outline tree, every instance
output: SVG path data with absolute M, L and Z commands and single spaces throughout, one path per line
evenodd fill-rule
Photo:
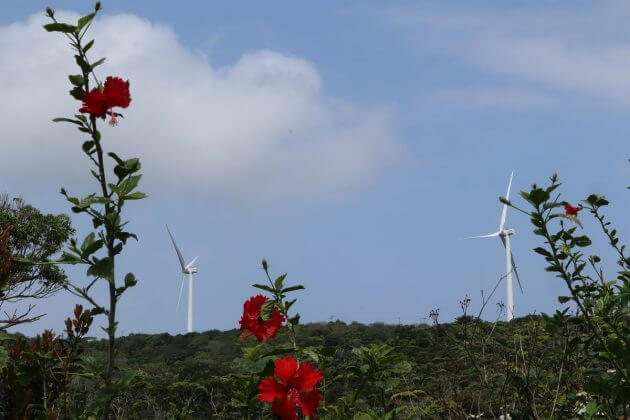
M 69 216 L 62 214 L 44 214 L 34 207 L 25 203 L 20 197 L 11 199 L 4 193 L 0 198 L 0 313 L 0 331 L 15 325 L 35 321 L 43 315 L 31 315 L 34 304 L 19 312 L 7 310 L 2 306 L 27 299 L 39 299 L 47 297 L 61 288 L 67 279 L 63 270 L 56 265 L 48 264 L 33 265 L 20 263 L 21 260 L 44 262 L 57 253 L 74 233 Z

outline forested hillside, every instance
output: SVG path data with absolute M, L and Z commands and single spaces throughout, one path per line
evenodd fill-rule
M 453 324 L 392 325 L 333 322 L 302 325 L 298 327 L 298 338 L 325 374 L 326 380 L 321 389 L 323 399 L 318 414 L 323 418 L 341 418 L 349 405 L 356 405 L 360 412 L 382 416 L 386 413 L 397 413 L 396 418 L 463 418 L 484 413 L 484 417 L 497 417 L 507 409 L 513 418 L 530 418 L 535 411 L 540 416 L 572 417 L 585 406 L 588 398 L 581 390 L 588 363 L 575 351 L 568 351 L 564 337 L 555 338 L 543 325 L 553 325 L 553 320 L 544 321 L 539 317 L 520 318 L 511 323 L 487 323 L 471 317 L 462 317 Z M 136 375 L 129 387 L 115 402 L 115 411 L 126 418 L 244 418 L 249 415 L 255 418 L 265 410 L 255 409 L 258 402 L 242 393 L 242 385 L 248 378 L 249 363 L 265 364 L 267 358 L 253 363 L 253 347 L 260 353 L 287 347 L 288 335 L 282 331 L 275 342 L 252 347 L 239 339 L 240 331 L 211 331 L 172 336 L 168 334 L 149 335 L 135 334 L 118 339 L 118 357 L 120 369 L 134 371 Z M 88 341 L 84 358 L 89 363 L 105 363 L 106 340 Z M 361 385 L 361 369 L 373 369 L 377 380 L 353 402 L 355 392 Z M 85 389 L 74 396 L 89 395 L 89 380 Z

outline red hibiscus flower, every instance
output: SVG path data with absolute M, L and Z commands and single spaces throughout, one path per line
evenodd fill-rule
M 269 299 L 262 295 L 257 295 L 244 303 L 244 310 L 243 315 L 240 321 L 240 330 L 249 330 L 240 337 L 245 341 L 251 334 L 255 335 L 259 342 L 264 340 L 268 340 L 274 336 L 281 326 L 285 319 L 284 315 L 279 312 L 277 308 L 274 308 L 271 317 L 267 320 L 263 320 L 261 316 L 261 310 L 263 303 Z
M 78 110 L 82 113 L 88 113 L 93 116 L 97 118 L 105 118 L 108 108 L 106 97 L 103 92 L 96 88 L 95 88 L 90 91 L 85 93 L 83 96 L 83 106 Z
M 564 204 L 565 212 L 566 215 L 572 215 L 577 216 L 578 213 L 581 209 L 577 207 L 574 207 L 568 204 Z
M 298 364 L 294 357 L 288 357 L 275 360 L 274 376 L 279 378 L 281 382 L 276 381 L 274 377 L 267 377 L 260 382 L 258 388 L 261 392 L 257 399 L 262 402 L 272 402 L 272 412 L 282 420 L 296 420 L 298 415 L 296 406 L 300 406 L 303 416 L 312 417 L 316 411 L 321 397 L 319 392 L 315 387 L 317 383 L 323 379 L 323 373 L 308 363 Z
M 95 88 L 83 95 L 83 105 L 79 111 L 83 113 L 88 113 L 97 118 L 105 118 L 108 112 L 111 117 L 109 124 L 113 126 L 117 124 L 116 114 L 111 110 L 115 107 L 119 107 L 124 108 L 128 107 L 131 101 L 129 90 L 129 80 L 125 81 L 121 78 L 108 76 L 105 81 L 103 91 Z

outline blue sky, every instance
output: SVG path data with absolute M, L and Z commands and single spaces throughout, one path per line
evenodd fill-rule
M 104 128 L 104 140 L 124 156 L 139 156 L 144 164 L 143 188 L 151 198 L 130 205 L 127 216 L 141 240 L 129 246 L 119 265 L 121 272 L 135 271 L 140 283 L 121 300 L 120 332 L 182 332 L 185 328 L 185 306 L 175 311 L 180 278 L 177 261 L 164 226 L 168 222 L 187 260 L 199 254 L 195 291 L 195 331 L 237 328 L 244 300 L 257 293 L 250 285 L 264 280 L 259 261 L 267 257 L 275 274 L 288 273 L 288 281 L 306 285 L 294 307 L 307 323 L 337 318 L 349 322 L 419 323 L 435 307 L 447 321 L 460 314 L 459 300 L 468 295 L 477 309 L 482 289 L 488 294 L 505 269 L 500 240 L 462 241 L 462 237 L 493 232 L 497 227 L 501 208 L 497 197 L 504 194 L 511 169 L 515 171 L 513 188 L 520 191 L 558 171 L 565 200 L 574 202 L 596 191 L 612 201 L 609 213 L 622 235 L 628 233 L 627 142 L 630 126 L 626 115 L 630 99 L 630 39 L 625 30 L 630 5 L 615 1 L 528 2 L 517 6 L 503 2 L 378 2 L 257 3 L 187 2 L 185 8 L 168 2 L 104 1 L 102 17 L 93 26 L 94 54 L 109 57 L 100 74 L 130 78 L 133 102 L 118 128 Z M 62 39 L 40 30 L 46 5 L 71 13 L 89 12 L 73 2 L 7 2 L 0 17 L 0 62 L 11 63 L 0 68 L 0 115 L 9 157 L 0 169 L 0 189 L 50 212 L 70 212 L 58 191 L 61 186 L 80 195 L 92 191 L 77 132 L 51 123 L 51 118 L 75 112 L 77 103 L 68 96 L 65 75 L 73 71 L 71 52 Z M 510 211 L 507 224 L 518 231 L 512 242 L 525 293 L 515 292 L 516 315 L 554 310 L 565 285 L 544 270 L 543 260 L 530 250 L 539 245 L 524 216 Z M 76 299 L 63 292 L 36 307 L 47 316 L 38 323 L 15 329 L 31 335 L 48 327 L 60 331 Z M 502 286 L 484 315 L 494 319 L 496 301 L 505 299 Z M 82 238 L 91 224 L 75 216 L 74 222 Z M 69 269 L 70 278 L 79 285 L 85 280 L 80 270 Z M 614 259 L 596 236 L 595 251 Z

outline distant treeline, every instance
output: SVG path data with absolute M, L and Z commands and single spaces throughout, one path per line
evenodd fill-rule
M 374 384 L 351 403 L 368 418 L 380 418 L 390 412 L 390 418 L 463 418 L 482 415 L 486 418 L 496 418 L 508 411 L 512 418 L 531 418 L 533 413 L 540 417 L 571 418 L 586 405 L 588 397 L 582 390 L 583 381 L 593 363 L 580 357 L 580 352 L 572 352 L 568 358 L 562 347 L 567 344 L 562 337 L 555 337 L 541 317 L 532 315 L 509 322 L 491 323 L 465 316 L 449 324 L 392 325 L 334 322 L 299 325 L 298 338 L 305 348 L 316 350 L 330 349 L 329 360 L 318 359 L 318 365 L 325 373 L 326 381 L 321 388 L 323 399 L 318 412 L 319 418 L 343 418 L 344 406 L 349 404 L 354 390 L 360 386 L 352 370 L 365 364 L 356 349 L 393 348 L 396 358 L 391 366 L 382 366 Z M 113 402 L 114 413 L 127 418 L 271 418 L 266 409 L 248 413 L 246 396 L 240 395 L 247 357 L 242 348 L 254 347 L 255 339 L 247 343 L 239 339 L 240 330 L 212 331 L 173 336 L 169 334 L 134 334 L 117 339 L 118 369 L 137 373 L 127 390 Z M 83 358 L 85 363 L 104 364 L 107 352 L 107 340 L 92 340 L 87 343 Z M 91 379 L 75 380 L 73 395 L 78 406 L 89 404 Z M 287 347 L 288 337 L 284 329 L 274 342 L 260 346 L 266 351 Z

